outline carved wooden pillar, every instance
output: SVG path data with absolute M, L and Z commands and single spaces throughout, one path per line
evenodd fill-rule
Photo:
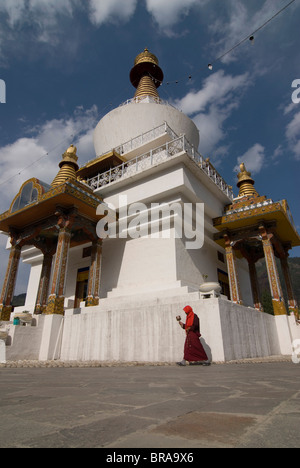
M 43 262 L 41 274 L 39 286 L 36 302 L 35 309 L 35 314 L 41 314 L 45 312 L 47 307 L 48 294 L 51 272 L 53 256 L 53 253 L 44 253 L 44 257 Z
M 287 314 L 283 298 L 282 288 L 281 288 L 278 271 L 276 264 L 273 246 L 272 245 L 271 239 L 273 235 L 272 234 L 268 234 L 264 226 L 260 226 L 259 229 L 262 239 L 264 253 L 268 275 L 269 283 L 271 292 L 274 315 L 283 315 Z
M 71 236 L 71 231 L 66 227 L 61 227 L 59 233 L 56 252 L 53 275 L 51 288 L 47 306 L 45 314 L 49 315 L 56 314 L 60 315 L 64 315 L 64 300 L 66 273 L 69 252 Z
M 225 235 L 224 234 L 227 265 L 229 278 L 230 291 L 231 297 L 231 301 L 235 303 L 242 304 L 242 300 L 241 295 L 237 272 L 234 252 L 228 235 Z
M 12 240 L 12 247 L 10 253 L 7 269 L 2 291 L 0 302 L 0 316 L 1 320 L 6 321 L 10 321 L 10 315 L 12 311 L 12 302 L 14 294 L 15 287 L 20 258 L 21 252 L 21 246 L 15 244 L 14 240 Z
M 92 243 L 91 263 L 88 286 L 88 292 L 86 304 L 87 307 L 94 306 L 99 304 L 100 284 L 101 267 L 102 249 L 102 239 L 98 239 Z
M 294 295 L 291 279 L 289 267 L 287 259 L 288 255 L 287 253 L 286 256 L 280 258 L 282 270 L 284 277 L 287 290 L 289 311 L 293 313 L 298 320 L 299 318 L 299 310 L 297 302 Z
M 248 259 L 249 271 L 250 275 L 250 279 L 252 292 L 254 304 L 255 309 L 262 310 L 262 305 L 260 299 L 259 289 L 256 269 L 255 262 L 250 259 Z

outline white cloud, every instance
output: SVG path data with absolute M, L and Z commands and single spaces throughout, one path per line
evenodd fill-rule
M 66 0 L 62 1 L 54 0 L 0 0 L 0 55 L 3 59 L 3 66 L 7 61 L 7 57 L 17 52 L 22 53 L 26 50 L 26 55 L 32 49 L 36 52 L 40 51 L 36 44 L 42 42 L 50 46 L 54 46 L 61 42 L 70 42 L 68 31 L 62 26 L 61 19 L 71 19 L 73 15 L 74 9 L 80 5 L 79 0 Z M 71 20 L 68 27 L 72 27 Z M 72 38 L 73 44 L 76 39 Z M 30 48 L 27 47 L 30 43 Z
M 159 26 L 162 32 L 169 34 L 171 32 L 170 29 L 173 26 L 184 16 L 188 14 L 193 6 L 206 3 L 206 0 L 171 0 L 146 0 L 146 6 L 149 12 L 153 17 Z
M 84 12 L 84 8 L 80 0 L 1 0 L 0 7 L 0 11 L 7 15 L 10 27 L 13 28 L 19 23 L 28 19 L 33 23 L 40 25 L 44 29 L 44 33 L 38 40 L 51 39 L 47 33 L 49 28 L 53 29 L 54 25 L 57 25 L 57 32 L 59 32 L 59 28 L 57 24 L 58 19 L 58 15 L 65 15 L 72 16 L 75 9 L 80 7 Z M 128 21 L 135 12 L 138 0 L 88 0 L 87 5 L 88 16 L 91 22 L 97 26 L 110 22 Z M 188 14 L 192 6 L 206 3 L 207 0 L 174 0 L 146 0 L 146 8 L 153 17 L 162 30 L 171 28 L 175 24 L 184 16 Z
M 293 117 L 286 127 L 286 131 L 285 133 L 287 140 L 289 149 L 293 152 L 296 160 L 300 160 L 300 111 L 293 116 Z
M 219 106 L 225 103 L 232 97 L 232 93 L 238 94 L 244 88 L 248 86 L 248 73 L 235 76 L 225 74 L 223 70 L 219 70 L 219 71 L 209 76 L 204 82 L 202 88 L 198 91 L 189 92 L 185 97 L 175 102 L 175 105 L 181 109 L 184 113 L 191 114 L 204 111 L 207 106 L 213 103 Z
M 80 23 L 72 23 L 76 13 L 87 16 L 94 25 L 99 26 L 108 22 L 128 21 L 134 13 L 138 0 L 90 0 L 86 1 L 78 0 L 0 0 L 0 55 L 3 59 L 3 65 L 6 64 L 7 49 L 14 52 L 22 52 L 30 44 L 35 53 L 41 53 L 41 49 L 36 45 L 42 43 L 49 48 L 63 44 L 64 52 L 68 51 L 68 55 L 75 54 L 81 40 L 76 29 L 81 27 Z
M 216 154 L 220 155 L 217 146 L 225 136 L 224 123 L 239 105 L 242 96 L 245 91 L 251 84 L 248 73 L 236 76 L 230 75 L 226 75 L 223 70 L 219 70 L 218 72 L 214 73 L 204 80 L 203 84 L 200 90 L 191 91 L 181 99 L 174 102 L 174 105 L 185 113 L 193 116 L 193 119 L 197 126 L 200 132 L 200 144 L 199 149 L 204 156 L 208 155 L 213 158 Z
M 195 123 L 200 131 L 200 143 L 199 148 L 204 157 L 209 157 L 214 159 L 218 153 L 219 158 L 221 155 L 220 151 L 218 151 L 217 145 L 224 139 L 225 135 L 225 131 L 223 125 L 225 121 L 230 114 L 224 110 L 221 112 L 217 105 L 211 105 L 207 113 L 200 113 L 193 119 Z
M 292 112 L 293 110 L 294 112 L 295 106 L 295 105 L 292 101 L 289 105 L 285 106 L 283 110 L 283 114 L 286 115 Z
M 242 39 L 245 35 L 245 24 L 247 20 L 249 20 L 246 6 L 238 1 L 229 0 L 226 4 L 226 13 L 219 18 L 217 17 L 214 21 L 210 23 L 209 28 L 213 35 L 213 45 L 216 50 L 216 56 L 221 56 Z M 223 60 L 224 62 L 228 62 L 232 60 L 235 54 L 229 54 Z M 228 19 L 226 22 L 226 15 Z
M 259 173 L 262 168 L 264 164 L 265 158 L 265 148 L 261 144 L 257 143 L 250 148 L 241 156 L 237 158 L 237 165 L 234 170 L 239 170 L 239 164 L 244 163 L 247 170 L 251 172 L 252 174 Z
M 87 161 L 94 158 L 95 154 L 93 146 L 93 131 L 98 120 L 97 106 L 93 106 L 91 109 L 85 110 L 81 108 L 77 108 L 72 116 L 62 119 L 54 119 L 46 122 L 41 126 L 33 128 L 28 132 L 31 136 L 21 138 L 10 144 L 0 148 L 0 172 L 2 176 L 0 182 L 0 191 L 1 195 L 0 208 L 0 212 L 6 211 L 9 207 L 14 197 L 17 193 L 23 182 L 33 177 L 35 177 L 47 183 L 51 183 L 58 171 L 58 163 L 60 162 L 62 153 L 68 148 L 71 143 L 75 143 L 78 149 L 77 153 L 79 157 L 78 163 L 81 165 Z
M 15 24 L 21 19 L 24 12 L 25 5 L 25 1 L 23 0 L 2 0 L 0 6 L 0 11 L 6 13 L 8 16 L 8 20 L 11 26 Z
M 90 0 L 90 12 L 89 16 L 91 21 L 98 26 L 108 21 L 128 21 L 134 13 L 136 8 L 137 0 Z
M 61 156 L 71 143 L 77 144 L 77 153 L 79 158 L 78 162 L 81 166 L 87 161 L 95 157 L 93 142 L 93 132 L 98 119 L 98 108 L 94 106 L 90 109 L 77 108 L 71 116 L 63 118 L 46 121 L 43 125 L 32 128 L 26 137 L 20 138 L 13 143 L 0 148 L 0 213 L 8 210 L 14 198 L 25 181 L 33 177 L 50 184 L 59 170 L 58 164 L 61 160 Z M 0 234 L 0 263 L 3 267 L 0 273 L 0 286 L 3 282 L 9 253 L 6 249 L 7 237 Z M 21 264 L 15 293 L 19 294 L 25 292 L 27 288 L 29 270 L 28 265 Z
M 287 126 L 286 129 L 286 137 L 289 139 L 287 140 L 294 141 L 299 135 L 300 137 L 300 112 L 299 112 L 295 114 L 293 118 Z
M 260 1 L 258 6 L 256 2 L 246 2 L 243 0 L 226 0 L 226 2 L 222 2 L 223 11 L 223 15 L 214 15 L 209 26 L 212 36 L 211 48 L 213 48 L 215 57 L 220 57 L 225 53 L 243 40 L 248 40 L 241 46 L 236 48 L 222 58 L 222 62 L 227 64 L 235 60 L 242 55 L 249 54 L 249 57 L 253 57 L 252 51 L 255 50 L 255 60 L 253 63 L 254 68 L 253 71 L 258 74 L 262 74 L 266 72 L 262 57 L 265 57 L 265 47 L 262 41 L 259 42 L 259 49 L 254 45 L 255 49 L 252 49 L 247 37 L 260 27 L 266 21 L 282 8 L 282 0 L 270 0 Z M 269 27 L 264 30 L 264 34 L 271 35 L 277 35 L 278 31 L 274 28 Z M 260 33 L 257 33 L 257 37 L 259 41 Z M 278 40 L 278 36 L 274 39 Z
M 38 34 L 37 39 L 42 42 L 55 45 L 60 41 L 63 34 L 63 28 L 60 27 L 59 18 L 63 16 L 69 19 L 73 14 L 73 7 L 76 3 L 72 4 L 71 0 L 64 0 L 63 2 L 55 0 L 30 0 L 29 5 L 29 14 L 33 21 L 38 27 Z
M 272 158 L 273 163 L 277 164 L 282 156 L 284 155 L 284 149 L 282 145 L 281 144 L 277 146 L 271 158 Z
M 71 0 L 58 1 L 56 0 L 1 0 L 0 11 L 7 14 L 9 23 L 13 27 L 19 22 L 23 22 L 29 20 L 33 22 L 38 22 L 46 25 L 56 21 L 57 14 L 72 15 L 74 5 L 76 5 L 76 0 L 73 4 Z

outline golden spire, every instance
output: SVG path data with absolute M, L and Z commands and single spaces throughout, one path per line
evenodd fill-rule
M 254 181 L 251 177 L 251 173 L 246 170 L 245 165 L 243 162 L 241 165 L 240 163 L 240 173 L 236 176 L 238 177 L 238 181 L 237 185 L 239 189 L 239 197 L 248 196 L 255 197 L 259 196 L 259 195 L 254 187 Z
M 135 60 L 134 65 L 130 73 L 130 79 L 132 84 L 136 89 L 135 98 L 142 98 L 146 96 L 150 96 L 159 99 L 159 95 L 157 89 L 161 84 L 163 80 L 163 73 L 159 65 L 158 59 L 154 54 L 150 53 L 146 47 L 145 50 L 137 56 Z
M 72 144 L 63 155 L 63 159 L 59 164 L 60 170 L 54 179 L 51 185 L 53 188 L 65 182 L 69 179 L 76 180 L 76 172 L 79 168 L 78 163 L 77 165 L 78 158 L 76 154 L 78 149 Z

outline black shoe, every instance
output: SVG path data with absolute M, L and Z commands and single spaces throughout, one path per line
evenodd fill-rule
M 210 362 L 206 361 L 194 361 L 189 363 L 191 364 L 189 365 L 199 365 L 206 366 L 210 366 Z

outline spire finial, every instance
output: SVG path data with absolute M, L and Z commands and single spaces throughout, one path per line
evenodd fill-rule
M 161 84 L 163 80 L 163 72 L 159 66 L 159 62 L 157 58 L 154 54 L 150 53 L 147 47 L 146 47 L 143 52 L 138 55 L 135 60 L 134 65 L 130 73 L 130 80 L 133 86 L 137 89 L 135 94 L 135 98 L 141 98 L 147 96 L 151 96 L 155 98 L 159 99 L 157 89 Z

